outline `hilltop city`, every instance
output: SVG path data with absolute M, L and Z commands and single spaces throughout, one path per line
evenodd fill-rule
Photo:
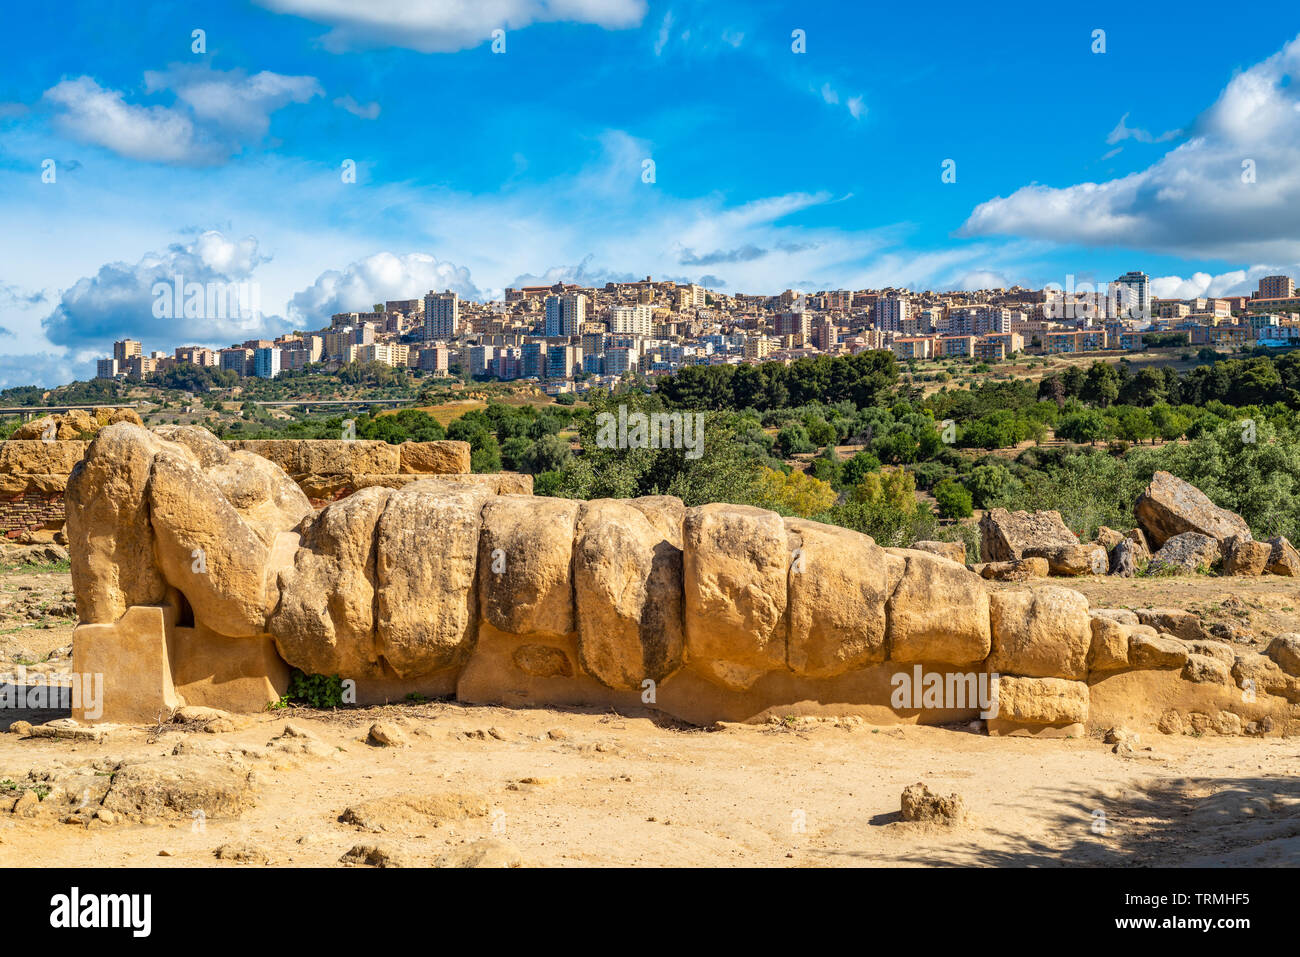
M 613 385 L 633 374 L 650 381 L 686 366 L 793 360 L 803 357 L 888 349 L 905 362 L 960 357 L 996 362 L 1017 354 L 1046 355 L 1137 351 L 1149 347 L 1183 345 L 1226 349 L 1300 344 L 1300 301 L 1291 276 L 1265 276 L 1251 295 L 1181 299 L 1152 298 L 1150 277 L 1134 270 L 1109 283 L 1077 283 L 1069 276 L 1065 285 L 942 293 L 895 288 L 804 293 L 788 290 L 773 296 L 729 294 L 671 281 L 610 282 L 598 288 L 566 283 L 506 289 L 502 300 L 480 304 L 448 291 L 374 304 L 371 311 L 334 314 L 328 327 L 215 348 L 193 345 L 146 353 L 142 342 L 128 338 L 113 343 L 113 355 L 97 362 L 97 378 L 138 380 L 181 364 L 219 368 L 242 376 L 272 378 L 289 369 L 333 373 L 350 363 L 378 363 L 439 376 L 459 375 L 479 379 L 538 380 L 551 396 Z M 239 291 L 193 285 L 183 304 L 186 316 L 228 308 L 233 315 L 248 298 Z

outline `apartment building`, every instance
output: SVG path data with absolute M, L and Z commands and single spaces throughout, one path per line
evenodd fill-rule
M 1263 299 L 1288 299 L 1295 297 L 1295 283 L 1291 277 L 1283 275 L 1276 275 L 1260 278 L 1256 298 Z
M 272 346 L 256 349 L 254 355 L 254 376 L 261 378 L 273 378 L 281 372 L 281 350 L 277 347 Z
M 930 337 L 897 337 L 890 343 L 890 348 L 899 359 L 907 360 L 912 359 L 929 359 L 933 357 L 935 340 Z
M 616 335 L 623 334 L 650 336 L 653 331 L 653 307 L 644 303 L 633 305 L 621 305 L 612 307 L 610 311 L 609 332 Z
M 460 319 L 459 298 L 457 293 L 448 290 L 441 293 L 429 292 L 424 299 L 424 337 L 425 341 L 454 339 L 460 333 Z
M 125 339 L 113 343 L 113 358 L 117 361 L 119 368 L 126 368 L 131 358 L 143 355 L 142 344 L 139 340 Z
M 549 295 L 545 300 L 544 334 L 549 338 L 577 336 L 586 318 L 587 298 L 583 294 Z

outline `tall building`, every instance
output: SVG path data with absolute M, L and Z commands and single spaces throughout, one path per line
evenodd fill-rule
M 774 320 L 775 334 L 779 336 L 789 335 L 802 337 L 805 342 L 810 338 L 812 317 L 810 313 L 802 311 L 778 312 Z
M 262 378 L 273 378 L 280 373 L 281 366 L 280 347 L 271 346 L 257 349 L 254 354 L 254 376 Z
M 553 379 L 568 379 L 581 369 L 583 355 L 581 346 L 566 345 L 549 348 L 546 353 L 546 377 Z
M 584 294 L 549 295 L 545 300 L 545 318 L 544 333 L 547 337 L 574 336 L 580 333 L 582 323 L 585 321 L 587 300 Z
M 458 294 L 449 290 L 441 294 L 430 291 L 424 299 L 424 319 L 425 323 L 424 340 L 452 340 L 459 334 L 459 309 Z
M 136 340 L 125 339 L 113 343 L 113 358 L 117 360 L 119 368 L 124 368 L 132 357 L 142 355 L 142 343 Z
M 219 351 L 219 366 L 224 371 L 231 371 L 241 376 L 248 376 L 252 371 L 253 349 L 238 347 L 230 347 Z
M 521 375 L 526 378 L 545 378 L 548 349 L 548 344 L 543 341 L 530 341 L 522 343 L 521 352 Z
M 1291 298 L 1295 297 L 1295 284 L 1291 277 L 1283 275 L 1266 276 L 1259 280 L 1257 298 L 1264 299 Z
M 1117 279 L 1114 284 L 1117 288 L 1117 316 L 1124 318 L 1146 317 L 1150 315 L 1151 298 L 1150 297 L 1150 278 L 1142 271 L 1130 271 Z
M 118 360 L 115 358 L 102 358 L 97 361 L 97 370 L 96 377 L 102 379 L 113 379 L 117 377 L 118 373 Z
M 911 315 L 911 304 L 910 300 L 894 296 L 890 296 L 881 299 L 877 302 L 875 314 L 875 326 L 878 330 L 902 332 L 903 324 Z
M 653 308 L 646 304 L 615 306 L 610 311 L 609 331 L 612 335 L 635 335 L 650 336 L 653 332 Z

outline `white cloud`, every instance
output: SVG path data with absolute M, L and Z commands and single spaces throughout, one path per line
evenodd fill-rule
M 274 11 L 319 22 L 333 28 L 324 38 L 325 47 L 335 52 L 376 45 L 394 45 L 426 53 L 449 52 L 471 48 L 487 42 L 495 29 L 518 30 L 535 23 L 566 21 L 593 25 L 609 29 L 623 29 L 638 26 L 646 13 L 646 0 L 440 0 L 436 2 L 413 3 L 406 0 L 290 0 L 256 0 Z
M 153 94 L 169 90 L 176 94 L 174 106 L 128 104 L 122 91 L 104 88 L 88 75 L 61 82 L 45 92 L 43 100 L 53 108 L 56 128 L 82 142 L 99 145 L 127 158 L 175 165 L 202 166 L 220 164 L 242 148 L 242 143 L 261 139 L 268 131 L 270 114 L 292 103 L 304 103 L 323 92 L 317 80 L 309 76 L 288 76 L 264 71 L 249 77 L 239 70 L 224 72 L 197 66 L 182 66 L 163 71 L 148 71 L 144 74 L 146 93 Z
M 283 75 L 264 70 L 249 77 L 239 70 L 224 72 L 206 66 L 173 66 L 168 71 L 147 71 L 144 75 L 147 93 L 173 90 L 178 100 L 186 104 L 197 119 L 248 138 L 260 139 L 268 132 L 270 114 L 292 103 L 302 104 L 324 93 L 315 77 Z
M 332 104 L 364 120 L 374 120 L 379 117 L 381 110 L 380 105 L 376 100 L 366 104 L 362 104 L 349 94 L 335 99 Z
M 856 120 L 860 120 L 867 110 L 863 96 L 859 95 L 848 98 L 844 103 L 851 116 Z M 828 81 L 823 84 L 818 92 L 825 103 L 829 105 L 841 105 L 841 95 L 839 91 Z
M 155 349 L 190 343 L 218 346 L 270 334 L 278 334 L 286 329 L 284 320 L 256 312 L 261 289 L 254 274 L 269 259 L 260 252 L 256 238 L 234 240 L 217 231 L 205 231 L 187 243 L 175 243 L 162 252 L 149 252 L 134 264 L 119 261 L 103 265 L 95 275 L 83 277 L 61 293 L 57 307 L 41 322 L 48 341 L 73 350 L 90 347 L 105 353 L 113 340 L 129 337 L 145 340 Z M 242 314 L 212 314 L 186 317 L 180 305 L 171 310 L 179 315 L 155 316 L 155 284 L 174 285 L 177 281 L 224 287 L 247 282 Z
M 1130 138 L 1142 143 L 1153 143 L 1164 142 L 1174 139 L 1182 134 L 1182 130 L 1178 129 L 1167 131 L 1155 137 L 1147 130 L 1140 128 L 1132 128 L 1127 126 L 1127 120 L 1131 113 L 1125 112 L 1116 126 L 1107 136 L 1106 143 L 1112 145 Z
M 157 162 L 202 165 L 220 161 L 220 152 L 213 144 L 202 139 L 189 116 L 175 109 L 159 106 L 139 106 L 126 103 L 122 92 L 101 87 L 91 77 L 84 76 L 63 81 L 45 92 L 44 99 L 56 108 L 55 123 L 62 132 L 82 142 L 98 145 L 130 158 Z
M 961 235 L 1017 235 L 1067 243 L 1147 249 L 1203 258 L 1290 261 L 1300 258 L 1300 86 L 1290 81 L 1300 70 L 1299 36 L 1278 53 L 1232 78 L 1216 101 L 1196 121 L 1190 138 L 1147 169 L 1113 180 L 1057 188 L 1032 184 L 977 206 L 962 228 Z
M 656 56 L 660 56 L 667 45 L 674 20 L 671 10 L 666 13 L 657 33 L 656 40 L 654 46 L 654 52 Z
M 325 271 L 307 288 L 294 295 L 289 304 L 289 315 L 296 322 L 315 328 L 337 312 L 369 311 L 375 303 L 393 299 L 422 298 L 428 291 L 450 289 L 467 298 L 479 299 L 483 296 L 474 285 L 467 269 L 422 253 L 399 255 L 385 251 L 352 263 L 343 269 Z
M 1260 277 L 1275 275 L 1300 275 L 1300 262 L 1281 265 L 1258 264 L 1220 274 L 1215 274 L 1199 271 L 1186 278 L 1178 276 L 1152 277 L 1151 288 L 1153 297 L 1183 299 L 1193 298 L 1248 295 L 1256 291 Z

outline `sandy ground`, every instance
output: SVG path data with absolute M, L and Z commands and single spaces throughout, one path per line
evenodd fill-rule
M 1279 866 L 1300 864 L 1300 749 L 1294 739 L 1142 736 L 1134 751 L 1117 753 L 1097 737 L 1072 740 L 993 739 L 965 728 L 871 727 L 854 720 L 809 719 L 707 730 L 657 722 L 649 717 L 567 710 L 485 708 L 435 702 L 326 712 L 295 708 L 254 716 L 242 729 L 213 734 L 196 726 L 113 729 L 102 743 L 0 736 L 0 790 L 44 769 L 100 775 L 115 762 L 151 759 L 186 767 L 174 751 L 210 754 L 252 771 L 252 806 L 237 818 L 192 820 L 187 812 L 111 823 L 59 813 L 12 815 L 0 799 L 0 866 L 340 866 L 339 858 L 356 844 L 377 845 L 397 860 L 419 866 L 465 861 L 465 854 L 490 846 L 507 859 L 538 866 L 903 866 L 1200 865 Z M 1226 610 L 1261 633 L 1285 623 L 1296 587 L 1287 582 L 1198 579 L 1184 583 L 1076 579 L 1066 583 L 1111 606 L 1242 601 Z M 953 827 L 900 821 L 900 792 L 914 782 L 964 798 L 968 821 Z M 71 625 L 39 619 L 0 618 L 0 656 L 16 646 L 37 657 L 67 643 Z M 393 817 L 378 834 L 340 820 L 345 810 L 368 801 L 405 796 L 435 800 L 425 813 Z M 24 583 L 60 598 L 67 575 L 23 575 L 0 581 L 0 599 L 13 598 Z M 307 754 L 266 748 L 289 722 L 315 738 Z M 408 739 L 405 746 L 383 748 L 366 742 L 375 721 L 394 723 Z M 251 846 L 255 865 L 216 859 L 222 845 Z M 5 713 L 0 731 L 18 716 Z

